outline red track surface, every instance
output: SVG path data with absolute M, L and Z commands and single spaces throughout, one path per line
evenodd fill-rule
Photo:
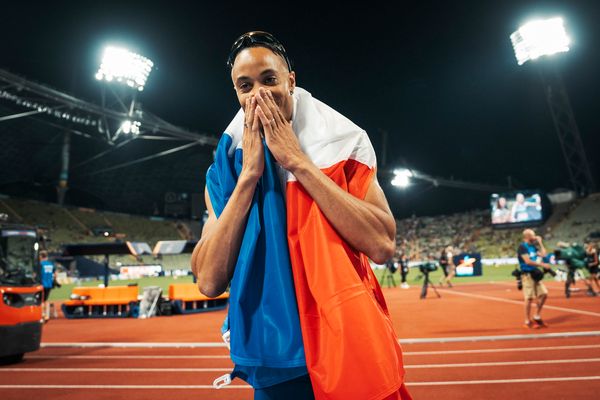
M 415 399 L 501 399 L 518 397 L 532 399 L 593 399 L 600 393 L 600 336 L 562 338 L 507 340 L 474 340 L 457 342 L 415 343 L 403 345 L 408 386 Z M 22 364 L 0 367 L 0 396 L 2 400 L 42 397 L 49 399 L 212 399 L 252 399 L 252 391 L 240 381 L 234 381 L 231 388 L 216 390 L 210 387 L 214 378 L 228 372 L 232 365 L 224 347 L 169 348 L 149 347 L 142 348 L 74 347 L 48 347 L 28 355 Z M 432 291 L 426 300 L 418 300 L 419 287 L 406 290 L 394 288 L 384 290 L 400 338 L 445 338 L 571 332 L 600 331 L 600 298 L 590 298 L 578 293 L 568 300 L 564 298 L 561 283 L 547 282 L 551 295 L 544 316 L 550 327 L 542 330 L 530 330 L 520 327 L 523 319 L 521 294 L 511 283 L 466 284 L 441 291 L 442 299 L 437 299 Z M 220 342 L 219 328 L 224 315 L 223 311 L 189 316 L 162 317 L 145 320 L 126 319 L 120 320 L 53 320 L 45 327 L 43 340 L 45 344 L 98 342 L 159 343 Z

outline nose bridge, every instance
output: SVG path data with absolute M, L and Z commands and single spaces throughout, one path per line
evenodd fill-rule
M 253 97 L 254 96 L 259 93 L 258 92 L 261 87 L 265 87 L 264 83 L 263 85 L 258 79 L 254 84 L 252 89 L 250 93 Z

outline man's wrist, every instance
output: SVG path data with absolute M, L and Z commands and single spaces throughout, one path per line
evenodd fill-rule
M 236 186 L 237 187 L 242 190 L 254 190 L 260 178 L 260 176 L 255 176 L 245 173 L 242 171 L 238 179 Z
M 312 164 L 308 158 L 303 154 L 291 158 L 289 164 L 286 169 L 290 172 L 296 177 L 309 169 Z

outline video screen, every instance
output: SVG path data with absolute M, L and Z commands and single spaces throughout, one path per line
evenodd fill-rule
M 455 256 L 454 255 L 453 260 L 456 267 L 456 277 L 480 276 L 482 275 L 481 254 L 479 253 L 462 253 Z
M 544 207 L 543 194 L 539 192 L 525 191 L 514 192 L 499 194 L 492 194 L 490 198 L 491 218 L 492 225 L 503 225 L 505 226 L 514 224 L 523 225 L 539 223 L 544 219 Z

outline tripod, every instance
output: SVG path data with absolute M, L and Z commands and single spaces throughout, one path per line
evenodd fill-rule
M 421 292 L 420 299 L 425 299 L 427 295 L 428 287 L 431 287 L 438 298 L 441 298 L 441 296 L 435 287 L 434 284 L 430 281 L 429 276 L 429 272 L 423 272 L 424 278 L 424 280 Z
M 386 266 L 386 267 L 381 277 L 379 282 L 381 287 L 383 287 L 385 281 L 385 283 L 388 288 L 392 286 L 395 287 L 397 286 L 392 272 L 389 267 Z

